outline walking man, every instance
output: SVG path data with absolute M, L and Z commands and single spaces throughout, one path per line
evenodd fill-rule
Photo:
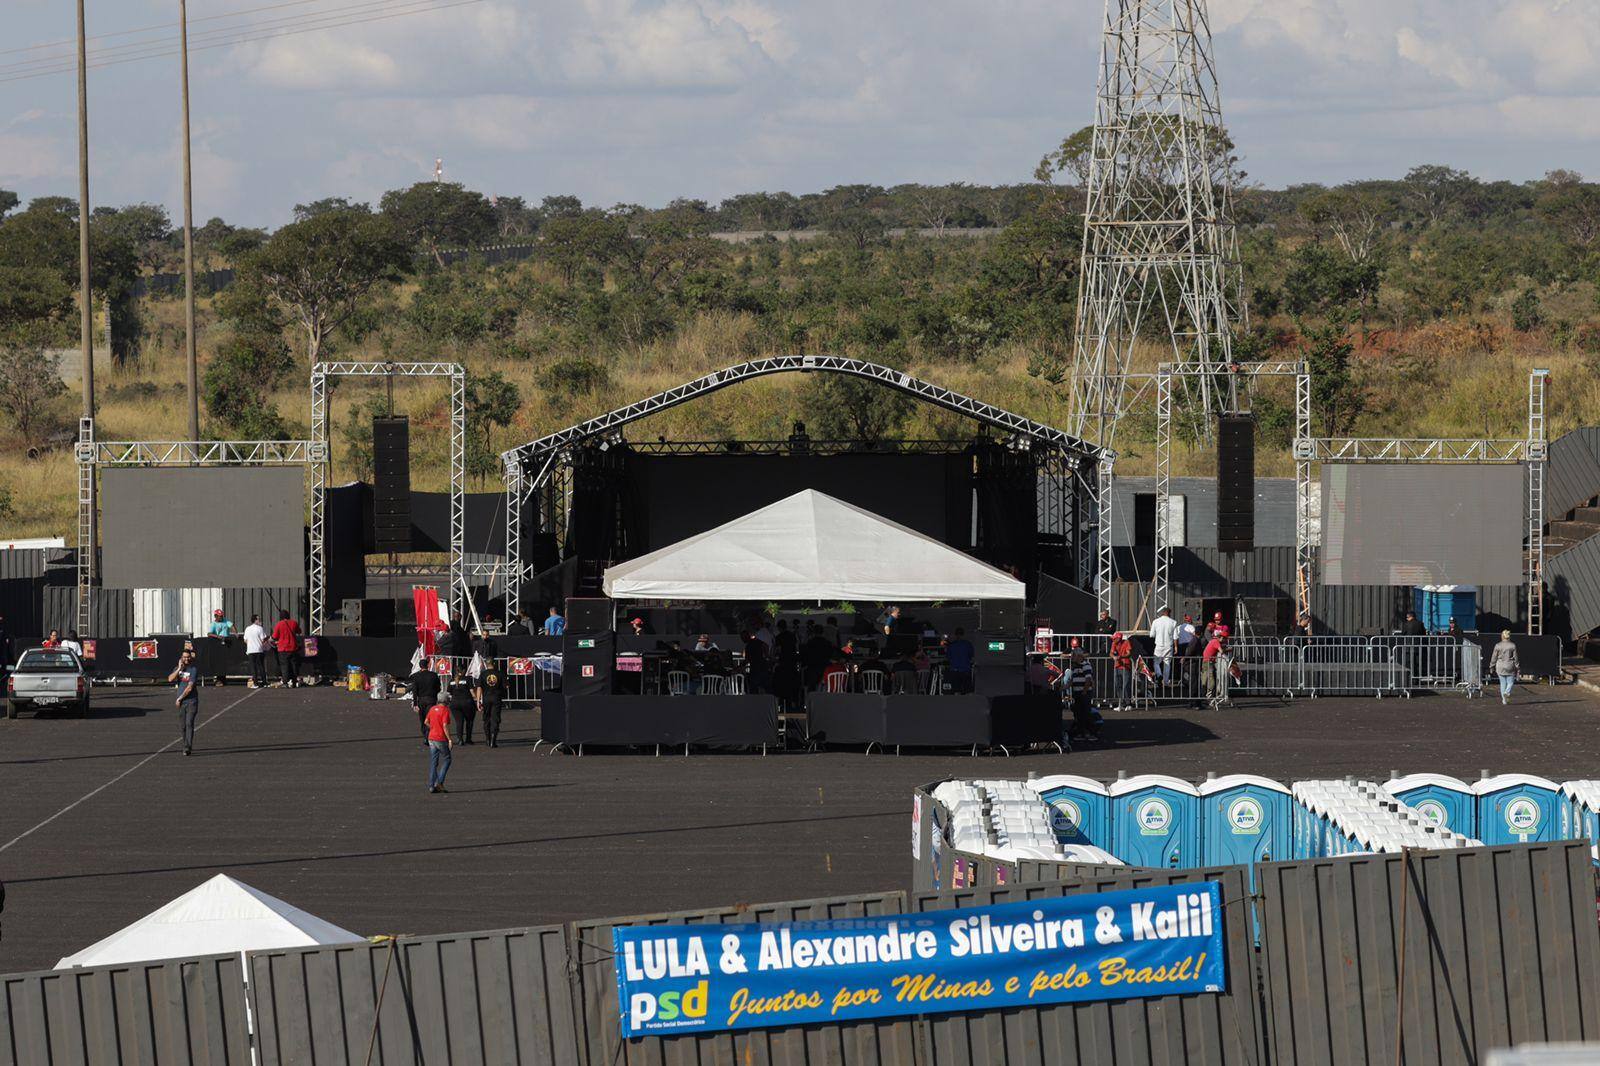
M 1133 661 L 1135 649 L 1131 641 L 1123 634 L 1119 632 L 1113 635 L 1111 648 L 1114 670 L 1114 684 L 1113 711 L 1133 710 Z
M 300 629 L 298 623 L 291 619 L 287 610 L 279 610 L 279 620 L 272 631 L 271 638 L 278 654 L 282 687 L 295 687 L 299 684 L 298 675 L 299 637 Z
M 1092 740 L 1099 740 L 1100 723 L 1093 712 L 1092 702 L 1095 694 L 1093 669 L 1082 649 L 1074 649 L 1071 655 L 1068 681 L 1071 699 L 1070 706 L 1074 721 L 1073 734 Z
M 561 615 L 557 606 L 551 605 L 549 609 L 548 615 L 543 624 L 542 631 L 544 636 L 558 637 L 564 634 L 566 626 L 566 619 Z
M 178 664 L 168 677 L 168 682 L 174 684 L 176 694 L 175 705 L 178 709 L 180 721 L 180 733 L 183 743 L 183 753 L 186 757 L 191 754 L 199 705 L 200 675 L 194 652 L 186 649 L 181 653 Z
M 483 718 L 484 733 L 488 747 L 497 748 L 500 729 L 505 687 L 505 678 L 493 659 L 485 663 L 477 681 L 476 695 Z
M 427 712 L 424 723 L 429 753 L 429 766 L 428 783 L 430 793 L 445 793 L 444 782 L 452 761 L 453 736 L 451 730 L 451 709 L 443 703 L 436 703 Z
M 251 676 L 249 687 L 253 689 L 265 687 L 267 683 L 265 660 L 268 637 L 267 631 L 262 624 L 259 614 L 252 614 L 250 622 L 243 633 L 247 658 L 250 664 Z
M 1511 640 L 1510 630 L 1502 630 L 1500 641 L 1493 648 L 1491 654 L 1491 668 L 1498 678 L 1502 705 L 1507 705 L 1520 669 L 1516 645 Z
M 429 710 L 440 701 L 440 678 L 424 657 L 410 678 L 414 708 L 425 747 L 429 742 L 429 729 L 427 718 Z
M 477 705 L 473 693 L 473 681 L 462 674 L 452 677 L 449 686 L 449 708 L 454 720 L 459 741 L 467 746 L 472 744 L 473 724 L 477 711 Z

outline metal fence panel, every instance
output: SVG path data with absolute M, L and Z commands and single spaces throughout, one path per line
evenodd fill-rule
M 1264 978 L 1269 1011 L 1269 1043 L 1274 1063 L 1390 1063 L 1396 1061 L 1396 1031 L 1401 1033 L 1403 1060 L 1410 1064 L 1477 1063 L 1487 1049 L 1525 1042 L 1596 1039 L 1600 1024 L 1592 1006 L 1600 1000 L 1600 929 L 1595 920 L 1596 877 L 1587 842 L 1562 843 L 1346 857 L 1258 865 Z
M 870 1066 L 877 1063 L 905 1066 L 917 1062 L 917 1020 L 907 1017 L 767 1030 L 760 1029 L 668 1038 L 648 1037 L 622 1041 L 611 932 L 616 926 L 807 921 L 857 918 L 904 913 L 904 896 L 900 892 L 579 922 L 571 926 L 571 942 L 577 959 L 576 978 L 584 1066 L 624 1066 L 631 1063 L 658 1066 L 756 1066 L 781 1063 L 799 1066 Z
M 34 548 L 28 549 L 17 548 L 13 549 L 0 549 L 0 580 L 33 579 L 42 576 L 45 569 L 46 553 L 44 549 Z
M 95 637 L 126 637 L 133 635 L 133 610 L 132 589 L 110 589 L 95 587 L 91 599 L 91 629 L 89 635 Z M 65 632 L 76 627 L 77 588 L 70 586 L 46 586 L 43 591 L 43 633 L 52 628 Z
M 233 622 L 237 633 L 242 633 L 253 615 L 259 615 L 265 627 L 270 630 L 281 610 L 287 610 L 292 618 L 305 622 L 307 594 L 305 588 L 283 587 L 260 587 L 256 588 L 223 588 L 222 593 L 222 606 L 227 618 Z
M 1030 1066 L 1115 1063 L 1119 1066 L 1151 1066 L 1223 1063 L 1264 1064 L 1262 1013 L 1257 988 L 1248 870 L 1242 866 L 1196 870 L 1145 870 L 1065 882 L 1029 884 L 937 894 L 920 892 L 909 899 L 912 912 L 927 912 L 1078 894 L 1217 880 L 1225 899 L 1228 993 L 1105 1001 L 979 1013 L 930 1015 L 925 1019 L 930 1064 Z
M 578 1046 L 563 926 L 405 938 L 373 944 L 362 943 L 251 953 L 251 996 L 262 1066 L 288 1066 L 301 1063 L 336 1064 L 576 1064 Z
M 0 1064 L 11 1066 L 250 1066 L 251 1058 L 240 957 L 231 954 L 155 962 L 10 975 L 3 977 L 4 995 L 0 1008 Z

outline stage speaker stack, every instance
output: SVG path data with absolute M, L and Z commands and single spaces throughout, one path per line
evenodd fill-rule
M 566 626 L 563 637 L 562 690 L 565 699 L 583 695 L 608 695 L 612 693 L 612 675 L 615 663 L 615 636 L 611 629 L 611 600 L 604 598 L 569 598 L 566 602 Z
M 411 535 L 409 460 L 409 420 L 407 416 L 373 417 L 374 494 L 374 550 L 379 553 L 404 553 L 412 550 Z
M 1220 415 L 1217 422 L 1218 460 L 1217 492 L 1217 548 L 1224 552 L 1251 552 L 1254 548 L 1255 487 L 1255 421 L 1250 415 Z
M 610 632 L 612 624 L 612 601 L 607 598 L 582 598 L 574 597 L 567 599 L 565 612 L 566 624 L 566 631 L 580 630 L 586 632 Z
M 980 633 L 1010 637 L 1020 637 L 1023 630 L 1023 600 L 982 600 L 979 604 L 980 618 L 978 628 Z

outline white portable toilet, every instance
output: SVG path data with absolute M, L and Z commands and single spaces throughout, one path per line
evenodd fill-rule
M 1112 852 L 1129 865 L 1162 868 L 1196 867 L 1202 861 L 1199 791 L 1187 781 L 1166 775 L 1148 774 L 1114 781 L 1107 789 L 1111 805 Z
M 1559 794 L 1562 799 L 1560 833 L 1562 839 L 1587 839 L 1593 847 L 1600 847 L 1600 780 L 1576 780 L 1562 783 Z
M 1495 845 L 1552 841 L 1558 839 L 1560 831 L 1559 786 L 1547 779 L 1528 774 L 1502 774 L 1473 782 L 1472 789 L 1477 799 L 1477 837 L 1486 845 Z
M 1423 816 L 1428 824 L 1468 837 L 1475 836 L 1477 831 L 1477 798 L 1469 784 L 1457 778 L 1442 774 L 1421 773 L 1392 778 L 1383 785 L 1385 791 Z
M 1058 841 L 1063 845 L 1089 845 L 1104 849 L 1110 845 L 1110 803 L 1107 788 L 1103 783 L 1090 778 L 1072 775 L 1053 775 L 1037 779 L 1031 779 L 1026 783 L 1052 810 L 1052 823 Z

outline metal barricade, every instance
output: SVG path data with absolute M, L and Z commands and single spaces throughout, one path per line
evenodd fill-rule
M 1393 689 L 1394 679 L 1387 663 L 1375 666 L 1370 638 L 1337 636 L 1294 637 L 1286 642 L 1299 648 L 1301 659 L 1301 690 L 1313 697 L 1324 694 L 1372 694 L 1379 697 Z
M 504 678 L 505 691 L 504 700 L 508 703 L 536 702 L 542 699 L 545 692 L 558 692 L 562 689 L 560 672 L 540 669 L 541 661 L 553 660 L 559 665 L 561 656 L 543 654 L 531 656 L 497 656 L 494 662 Z M 447 686 L 451 678 L 466 675 L 472 662 L 473 656 L 434 656 L 429 662 Z M 449 674 L 438 668 L 448 662 Z
M 1455 686 L 1464 692 L 1468 698 L 1481 697 L 1484 689 L 1483 672 L 1483 648 L 1476 643 L 1462 640 L 1459 651 L 1460 657 L 1459 662 L 1460 678 Z
M 1229 653 L 1240 675 L 1230 683 L 1231 690 L 1249 694 L 1272 694 L 1292 698 L 1301 690 L 1303 683 L 1303 662 L 1300 647 L 1272 638 L 1240 638 L 1230 642 Z
M 1438 635 L 1418 636 L 1390 635 L 1371 638 L 1374 663 L 1389 663 L 1400 687 L 1407 690 L 1419 688 L 1444 689 L 1454 688 L 1460 679 L 1459 638 Z

